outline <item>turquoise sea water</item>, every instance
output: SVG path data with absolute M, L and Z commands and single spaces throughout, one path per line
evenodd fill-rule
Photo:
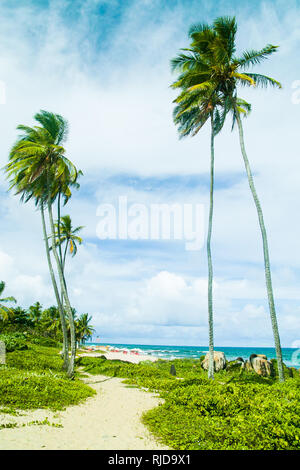
M 124 348 L 129 350 L 134 349 L 139 349 L 141 354 L 148 354 L 168 359 L 183 358 L 198 358 L 202 355 L 208 353 L 208 347 L 202 346 L 176 346 L 154 345 L 123 344 L 107 343 L 110 345 L 120 349 Z M 241 357 L 244 359 L 248 359 L 251 354 L 265 354 L 268 359 L 276 358 L 275 348 L 253 347 L 249 348 L 243 347 L 215 347 L 215 350 L 222 351 L 225 353 L 227 360 L 232 360 Z M 283 360 L 288 367 L 293 367 L 300 368 L 300 350 L 291 348 L 282 348 Z M 99 343 L 85 343 L 88 345 L 102 345 Z

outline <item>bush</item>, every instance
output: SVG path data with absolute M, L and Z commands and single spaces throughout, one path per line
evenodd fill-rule
M 59 354 L 59 350 L 53 348 L 37 346 L 38 345 L 29 344 L 27 350 L 23 351 L 13 351 L 7 355 L 7 365 L 14 368 L 23 370 L 46 371 L 50 370 L 57 373 L 62 373 L 62 369 L 63 361 Z
M 10 352 L 18 350 L 24 350 L 28 349 L 28 347 L 26 343 L 26 337 L 23 333 L 15 332 L 16 333 L 11 333 L 1 334 L 0 337 L 0 341 L 3 341 L 5 344 L 7 353 L 8 352 Z
M 65 373 L 62 372 L 62 366 L 63 362 L 59 354 L 59 349 L 51 347 L 46 347 L 34 345 L 29 343 L 27 350 L 20 351 L 16 350 L 7 354 L 7 365 L 0 367 L 0 406 L 8 407 L 11 413 L 17 409 L 31 409 L 42 408 L 61 409 L 69 405 L 76 404 L 90 396 L 94 395 L 95 391 L 90 387 L 77 379 L 73 380 L 67 379 Z
M 300 449 L 300 397 L 299 382 L 290 380 L 283 384 L 275 384 L 267 386 L 260 384 L 248 384 L 238 383 L 223 385 L 214 382 L 200 385 L 192 384 L 185 386 L 184 382 L 169 392 L 160 394 L 165 400 L 165 404 L 145 414 L 144 421 L 156 435 L 159 435 L 166 444 L 177 449 L 242 449 L 247 450 L 256 449 L 267 450 Z
M 8 406 L 12 409 L 25 409 L 48 408 L 55 410 L 63 409 L 65 406 L 76 404 L 85 399 L 93 395 L 95 391 L 86 385 L 79 381 L 71 381 L 55 374 L 47 373 L 40 373 L 33 371 L 21 370 L 5 367 L 0 367 L 0 406 Z
M 104 361 L 98 358 L 85 358 L 77 360 L 87 372 L 126 378 L 127 383 L 159 392 L 160 397 L 164 399 L 164 404 L 157 407 L 144 414 L 143 421 L 163 443 L 174 449 L 203 450 L 242 449 L 246 450 L 263 449 L 267 450 L 300 449 L 300 378 L 299 373 L 282 384 L 278 383 L 276 378 L 260 376 L 253 371 L 246 371 L 234 365 L 230 369 L 216 373 L 214 381 L 207 379 L 207 372 L 202 369 L 199 360 L 189 360 L 159 361 L 152 363 L 132 364 L 120 361 Z M 171 362 L 176 366 L 177 378 L 170 374 Z
M 61 343 L 59 343 L 55 340 L 49 337 L 37 336 L 32 336 L 34 337 L 30 337 L 30 343 L 42 346 L 49 347 L 53 347 L 58 348 L 56 347 L 61 347 Z

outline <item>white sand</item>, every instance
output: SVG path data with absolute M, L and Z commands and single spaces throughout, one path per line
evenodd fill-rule
M 120 360 L 134 363 L 138 363 L 144 361 L 149 361 L 154 362 L 158 360 L 158 358 L 154 356 L 148 355 L 140 355 L 142 354 L 137 355 L 130 353 L 125 354 L 122 352 L 116 352 L 106 351 L 103 353 L 92 351 L 90 352 L 80 352 L 79 354 L 80 356 L 97 357 L 104 355 L 107 359 L 112 360 Z
M 97 395 L 86 400 L 83 404 L 67 408 L 65 411 L 54 413 L 47 410 L 39 410 L 28 412 L 22 412 L 22 416 L 16 417 L 0 413 L 0 424 L 9 423 L 28 423 L 35 420 L 43 420 L 47 417 L 51 423 L 62 424 L 62 428 L 51 427 L 46 425 L 33 425 L 17 428 L 0 430 L 0 450 L 23 449 L 75 449 L 86 450 L 90 449 L 125 450 L 152 450 L 167 449 L 167 447 L 159 444 L 140 421 L 143 412 L 158 406 L 161 401 L 156 395 L 139 389 L 127 387 L 120 378 L 110 378 L 98 375 L 99 376 L 90 376 L 84 380 L 97 391 Z

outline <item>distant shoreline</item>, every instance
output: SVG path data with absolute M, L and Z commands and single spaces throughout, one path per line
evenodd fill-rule
M 184 346 L 140 344 L 128 343 L 108 343 L 102 344 L 98 342 L 87 342 L 84 347 L 89 347 L 102 348 L 107 347 L 121 351 L 126 350 L 129 352 L 133 350 L 138 350 L 139 354 L 147 358 L 143 360 L 153 360 L 150 358 L 166 359 L 170 360 L 187 358 L 196 359 L 204 355 L 208 352 L 208 346 Z M 276 359 L 276 353 L 275 348 L 269 347 L 247 347 L 243 346 L 231 347 L 227 346 L 225 347 L 215 347 L 215 351 L 223 351 L 228 361 L 241 357 L 245 360 L 249 358 L 251 354 L 262 354 L 266 355 L 268 359 Z M 283 362 L 289 367 L 300 368 L 300 351 L 297 355 L 297 348 L 282 348 Z M 122 360 L 127 355 L 122 353 Z

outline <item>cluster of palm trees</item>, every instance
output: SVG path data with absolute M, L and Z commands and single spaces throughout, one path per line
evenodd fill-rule
M 180 93 L 174 101 L 176 105 L 174 109 L 174 121 L 178 128 L 180 137 L 194 136 L 199 132 L 206 122 L 210 122 L 211 131 L 210 150 L 210 202 L 207 241 L 208 273 L 208 313 L 209 335 L 209 367 L 208 374 L 209 378 L 214 378 L 214 346 L 213 323 L 213 271 L 211 253 L 211 244 L 213 209 L 214 181 L 214 140 L 216 136 L 222 129 L 228 115 L 232 116 L 232 129 L 237 123 L 239 134 L 240 145 L 249 184 L 257 211 L 262 236 L 266 283 L 270 314 L 278 365 L 279 380 L 284 381 L 283 367 L 280 340 L 276 315 L 272 285 L 267 237 L 261 206 L 254 184 L 253 178 L 245 148 L 241 116 L 247 117 L 251 109 L 250 104 L 238 96 L 238 87 L 272 87 L 281 88 L 281 84 L 273 78 L 257 73 L 249 72 L 250 68 L 261 63 L 276 51 L 277 47 L 270 44 L 260 50 L 251 50 L 243 52 L 238 58 L 236 54 L 236 40 L 237 25 L 234 17 L 219 17 L 211 24 L 196 24 L 189 29 L 190 46 L 184 49 L 171 62 L 172 71 L 179 73 L 177 79 L 171 86 L 175 89 L 179 89 Z
M 44 310 L 40 302 L 36 302 L 27 309 L 20 307 L 15 307 L 9 308 L 1 303 L 0 306 L 1 310 L 0 317 L 0 330 L 11 332 L 18 331 L 25 331 L 33 337 L 39 336 L 44 337 L 49 337 L 60 342 L 62 339 L 62 332 L 60 316 L 57 306 L 51 306 Z M 92 317 L 85 313 L 77 316 L 76 310 L 72 307 L 72 315 L 74 320 L 76 333 L 76 341 L 78 345 L 86 342 L 92 335 L 95 330 L 91 324 Z M 8 297 L 0 299 L 1 302 L 15 301 L 14 297 Z M 66 318 L 68 334 L 68 338 L 70 338 L 70 326 L 67 318 Z
M 63 347 L 64 367 L 69 377 L 73 377 L 76 351 L 76 330 L 64 272 L 67 250 L 69 249 L 72 255 L 76 254 L 77 249 L 76 242 L 80 244 L 82 240 L 78 234 L 82 227 L 72 229 L 70 216 L 61 217 L 61 206 L 68 202 L 72 194 L 71 190 L 79 188 L 78 178 L 83 173 L 77 170 L 74 164 L 66 157 L 63 145 L 67 137 L 68 127 L 66 120 L 60 115 L 42 110 L 34 116 L 38 124 L 32 127 L 20 125 L 16 128 L 22 132 L 10 152 L 9 161 L 5 168 L 10 184 L 10 189 L 14 189 L 24 203 L 34 200 L 36 207 L 40 210 L 45 247 L 49 270 L 59 312 L 63 336 Z M 53 211 L 53 204 L 57 204 L 57 223 L 54 222 Z M 67 319 L 70 327 L 70 356 L 67 326 Z M 45 212 L 48 216 L 48 227 L 46 221 Z M 57 275 L 59 280 L 60 290 L 57 283 Z M 64 254 L 62 246 L 65 242 Z
M 43 334 L 47 333 L 54 338 L 60 339 L 62 334 L 61 321 L 59 311 L 56 306 L 52 306 L 44 310 L 38 301 L 34 305 L 30 306 L 28 312 L 24 313 L 29 319 L 31 326 Z M 95 330 L 91 325 L 91 317 L 87 313 L 81 314 L 77 319 L 76 310 L 72 307 L 72 315 L 75 326 L 75 336 L 77 345 L 83 343 L 90 338 Z M 66 317 L 68 337 L 70 339 L 70 323 Z

